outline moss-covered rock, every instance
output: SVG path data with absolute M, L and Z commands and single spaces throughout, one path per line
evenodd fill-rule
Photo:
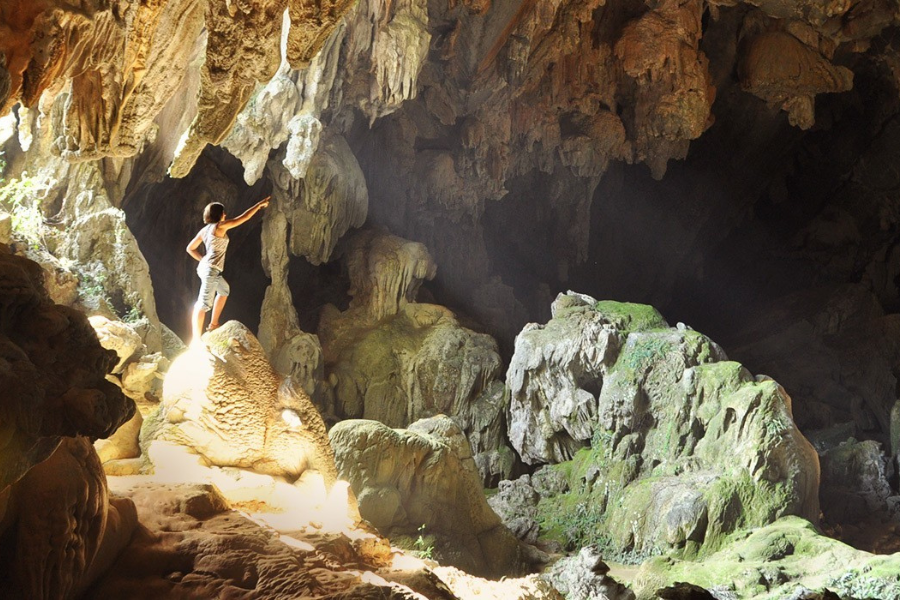
M 876 556 L 853 548 L 836 540 L 820 535 L 809 521 L 795 517 L 785 517 L 768 526 L 731 535 L 721 550 L 697 562 L 680 560 L 670 557 L 658 557 L 645 562 L 638 571 L 633 584 L 638 600 L 656 598 L 655 590 L 682 580 L 705 588 L 731 591 L 736 597 L 760 600 L 780 600 L 790 597 L 800 588 L 819 590 L 826 588 L 843 597 L 888 599 L 900 597 L 900 555 Z
M 815 451 L 793 424 L 789 395 L 772 379 L 753 376 L 739 364 L 728 360 L 721 348 L 706 337 L 682 325 L 669 329 L 651 307 L 597 301 L 571 292 L 554 302 L 554 317 L 546 326 L 528 326 L 518 339 L 509 374 L 511 440 L 527 462 L 557 463 L 544 468 L 566 483 L 544 494 L 537 512 L 543 534 L 572 548 L 592 542 L 621 560 L 635 561 L 671 551 L 682 557 L 704 556 L 720 547 L 727 535 L 744 528 L 764 526 L 785 515 L 799 515 L 811 520 L 818 519 L 819 464 Z

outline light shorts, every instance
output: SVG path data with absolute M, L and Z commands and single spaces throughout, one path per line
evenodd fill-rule
M 224 278 L 221 271 L 207 265 L 201 264 L 197 269 L 197 273 L 201 280 L 201 284 L 197 302 L 194 306 L 209 312 L 212 308 L 214 296 L 220 296 L 227 297 L 230 292 L 230 286 Z

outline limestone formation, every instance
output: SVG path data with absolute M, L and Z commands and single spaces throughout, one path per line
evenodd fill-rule
M 290 250 L 292 255 L 305 257 L 313 264 L 317 265 L 329 261 L 337 243 L 352 228 L 360 228 L 366 220 L 368 205 L 368 194 L 363 174 L 355 157 L 343 137 L 325 133 L 321 139 L 304 177 L 299 183 L 290 183 L 284 191 L 293 202 L 285 203 L 290 227 Z M 280 187 L 285 177 L 275 178 Z
M 226 597 L 234 594 L 249 598 L 301 597 L 330 599 L 366 584 L 381 593 L 398 588 L 376 574 L 390 562 L 389 549 L 385 541 L 358 531 L 344 533 L 319 531 L 279 530 L 262 526 L 233 510 L 215 487 L 210 485 L 121 482 L 116 490 L 136 505 L 139 517 L 146 530 L 135 536 L 114 568 L 89 590 L 85 598 L 96 599 L 115 597 L 142 599 L 169 597 Z M 395 597 L 385 594 L 376 597 Z M 404 587 L 405 594 L 412 594 Z
M 807 597 L 811 590 L 830 589 L 841 598 L 890 598 L 900 594 L 900 583 L 896 574 L 900 571 L 897 556 L 878 556 L 855 549 L 840 542 L 818 534 L 811 523 L 796 517 L 787 517 L 765 527 L 737 534 L 730 539 L 727 547 L 701 561 L 691 561 L 660 557 L 645 562 L 637 572 L 632 587 L 638 600 L 656 599 L 655 591 L 678 582 L 687 582 L 715 592 L 717 597 L 755 598 L 761 600 L 782 600 L 786 598 Z
M 568 485 L 543 499 L 538 507 L 543 530 L 566 541 L 603 541 L 609 550 L 639 557 L 676 548 L 691 554 L 719 547 L 727 534 L 741 528 L 765 525 L 784 515 L 800 515 L 815 522 L 818 518 L 819 463 L 814 449 L 798 431 L 792 419 L 789 395 L 772 379 L 751 376 L 741 365 L 726 360 L 723 351 L 707 338 L 682 326 L 669 328 L 653 308 L 600 301 L 570 292 L 555 301 L 552 321 L 545 326 L 529 325 L 520 336 L 507 380 L 512 396 L 510 407 L 510 440 L 528 463 L 574 461 L 562 471 Z
M 21 179 L 13 201 L 26 208 L 33 221 L 18 236 L 28 238 L 28 255 L 39 260 L 47 272 L 48 289 L 56 300 L 65 304 L 77 304 L 87 312 L 119 320 L 127 317 L 131 320 L 147 319 L 148 325 L 139 333 L 151 352 L 161 350 L 161 330 L 149 267 L 126 221 L 124 212 L 114 207 L 121 194 L 116 181 L 130 174 L 130 169 L 105 162 L 85 162 L 74 164 L 52 157 L 50 130 L 40 125 L 41 119 L 29 121 L 20 117 L 18 137 L 11 140 L 8 147 L 18 157 L 8 176 Z M 34 137 L 27 152 L 23 143 L 25 134 Z
M 137 6 L 124 0 L 107 3 L 90 1 L 78 7 L 62 2 L 15 2 L 9 7 L 17 16 L 5 21 L 8 32 L 0 49 L 6 56 L 12 84 L 0 111 L 5 114 L 16 101 L 33 108 L 39 104 L 46 114 L 50 103 L 58 104 L 61 119 L 56 123 L 54 145 L 69 160 L 88 160 L 108 156 L 130 156 L 138 151 L 151 128 L 155 117 L 175 91 L 187 67 L 191 45 L 183 42 L 198 37 L 204 24 L 204 4 L 195 0 L 174 0 Z
M 108 319 L 101 315 L 89 317 L 89 321 L 96 332 L 101 345 L 108 350 L 114 351 L 118 358 L 118 362 L 113 369 L 113 373 L 121 375 L 125 364 L 143 345 L 140 336 L 129 326 L 125 323 Z
M 667 0 L 659 3 L 650 11 L 626 25 L 615 47 L 615 53 L 626 75 L 635 81 L 637 88 L 634 110 L 635 146 L 637 159 L 647 163 L 656 178 L 664 176 L 667 161 L 672 158 L 685 158 L 689 141 L 699 137 L 712 122 L 710 109 L 715 95 L 708 69 L 708 59 L 699 48 L 703 3 L 698 0 Z
M 205 32 L 206 46 L 196 118 L 188 130 L 172 167 L 174 173 L 185 175 L 207 142 L 219 143 L 231 127 L 257 82 L 268 82 L 280 64 L 279 47 L 283 13 L 290 12 L 291 31 L 287 35 L 287 59 L 297 68 L 314 57 L 351 3 L 309 3 L 298 0 L 275 0 L 237 5 L 219 4 L 209 9 L 198 0 L 174 0 L 138 6 L 124 0 L 109 3 L 91 2 L 77 8 L 58 2 L 14 3 L 15 18 L 5 18 L 0 55 L 5 57 L 1 111 L 4 115 L 17 100 L 29 108 L 40 103 L 46 113 L 50 103 L 60 104 L 63 118 L 55 124 L 54 145 L 69 160 L 88 160 L 108 156 L 133 156 L 151 134 L 153 121 L 180 86 L 193 53 L 193 42 Z
M 479 478 L 447 444 L 430 435 L 392 429 L 375 421 L 347 420 L 334 425 L 329 434 L 340 476 L 349 480 L 359 502 L 360 514 L 386 535 L 393 538 L 398 535 L 415 536 L 421 530 L 435 537 L 435 554 L 445 561 L 471 573 L 496 577 L 516 572 L 520 567 L 521 560 L 518 542 L 488 505 L 483 495 Z
M 545 325 L 529 324 L 516 339 L 516 348 L 507 373 L 507 383 L 510 389 L 509 424 L 510 441 L 527 464 L 563 462 L 570 459 L 578 449 L 585 446 L 592 436 L 598 416 L 597 399 L 605 377 L 615 364 L 628 331 L 668 327 L 660 314 L 650 307 L 608 303 L 591 310 L 596 301 L 590 297 L 571 292 L 558 296 L 552 307 L 553 319 Z
M 293 70 L 287 56 L 282 56 L 282 61 L 276 74 L 264 87 L 256 92 L 245 108 L 238 116 L 234 127 L 222 145 L 243 162 L 245 181 L 251 186 L 262 176 L 272 150 L 287 142 L 281 164 L 293 179 L 299 180 L 304 177 L 319 144 L 319 136 L 322 130 L 321 113 L 328 108 L 331 93 L 335 82 L 339 52 L 345 28 L 339 26 L 325 42 L 321 52 L 312 59 L 307 67 Z M 281 36 L 288 32 L 286 27 Z
M 88 318 L 102 345 L 106 349 L 115 351 L 119 361 L 113 369 L 110 379 L 121 387 L 126 396 L 134 400 L 140 408 L 157 401 L 161 393 L 163 377 L 170 363 L 160 352 L 150 353 L 141 336 L 136 329 L 135 325 L 108 319 L 100 314 Z M 135 434 L 134 444 L 138 439 Z
M 32 468 L 23 478 L 12 486 L 11 505 L 17 508 L 14 559 L 2 567 L 5 572 L 0 588 L 5 596 L 41 599 L 78 597 L 105 571 L 109 568 L 129 541 L 137 524 L 135 508 L 130 500 L 108 498 L 106 479 L 97 456 L 89 439 L 80 436 L 65 438 L 50 458 Z
M 847 91 L 853 87 L 853 74 L 849 69 L 831 64 L 814 49 L 807 46 L 788 32 L 773 31 L 755 36 L 747 42 L 739 67 L 741 82 L 743 89 L 788 112 L 791 124 L 807 130 L 814 124 L 814 96 L 822 93 Z
M 326 435 L 324 422 L 307 395 L 273 370 L 256 338 L 240 323 L 231 321 L 216 330 L 205 335 L 201 344 L 195 345 L 173 362 L 165 381 L 162 401 L 157 412 L 146 419 L 141 432 L 141 445 L 144 455 L 152 462 L 164 461 L 170 449 L 178 446 L 197 456 L 206 466 L 235 467 L 296 480 L 307 471 L 318 472 L 329 486 L 335 481 L 334 459 Z
M 286 167 L 275 164 L 269 166 L 276 183 L 273 202 L 263 224 L 263 265 L 272 282 L 267 290 L 261 311 L 260 340 L 278 370 L 286 374 L 292 374 L 320 406 L 325 406 L 328 392 L 323 384 L 322 353 L 317 339 L 301 330 L 287 283 L 289 254 L 306 257 L 312 264 L 321 264 L 329 259 L 339 239 L 352 227 L 360 227 L 365 220 L 368 199 L 364 180 L 354 157 L 343 138 L 328 136 L 320 143 L 309 165 L 303 167 L 305 177 L 298 181 Z
M 504 480 L 499 482 L 497 493 L 488 499 L 488 503 L 510 530 L 521 540 L 527 543 L 533 544 L 537 542 L 540 532 L 540 525 L 537 520 L 538 515 L 537 510 L 538 504 L 541 497 L 532 485 L 530 476 L 527 474 L 515 480 Z
M 0 246 L 0 345 L 2 349 L 0 385 L 4 396 L 0 406 L 0 428 L 4 432 L 0 464 L 0 532 L 5 541 L 3 551 L 13 558 L 3 562 L 0 592 L 4 597 L 57 598 L 79 595 L 110 565 L 130 537 L 136 523 L 133 506 L 126 502 L 109 502 L 104 474 L 90 438 L 108 437 L 135 413 L 134 404 L 105 378 L 115 363 L 115 356 L 101 347 L 85 315 L 71 308 L 53 304 L 43 286 L 44 272 L 37 263 L 10 253 L 6 246 Z
M 8 398 L 3 404 L 0 422 L 4 431 L 3 461 L 0 465 L 0 490 L 4 489 L 53 452 L 62 436 L 86 435 L 96 438 L 107 437 L 134 414 L 134 404 L 104 377 L 116 362 L 100 345 L 86 317 L 74 309 L 52 304 L 42 286 L 43 272 L 35 262 L 10 254 L 5 247 L 0 247 L 0 322 L 6 367 L 1 387 Z
M 603 598 L 610 600 L 634 600 L 634 595 L 632 591 L 608 576 L 609 566 L 605 564 L 595 548 L 589 546 L 581 549 L 577 555 L 563 558 L 556 562 L 544 575 L 568 600 L 592 600 Z
M 833 523 L 853 524 L 872 519 L 891 521 L 893 517 L 900 516 L 900 498 L 889 484 L 885 473 L 887 460 L 877 442 L 871 440 L 860 442 L 852 438 L 820 455 L 822 470 L 822 486 L 821 495 L 824 518 Z
M 479 469 L 486 482 L 496 481 L 500 475 L 510 473 L 515 460 L 505 438 L 502 388 L 495 384 L 501 364 L 496 342 L 485 334 L 479 334 L 461 326 L 451 311 L 441 306 L 414 302 L 423 278 L 433 276 L 436 268 L 424 246 L 371 230 L 364 230 L 350 239 L 345 250 L 353 297 L 348 310 L 342 313 L 332 306 L 322 310 L 319 328 L 325 362 L 326 375 L 333 388 L 335 413 L 338 417 L 374 419 L 393 427 L 405 427 L 416 420 L 440 414 L 450 415 L 463 427 L 475 453 Z
M 423 282 L 434 278 L 437 267 L 426 247 L 422 244 L 406 240 L 377 230 L 370 229 L 359 232 L 349 240 L 344 256 L 351 283 L 350 295 L 352 296 L 351 308 L 363 310 L 371 321 L 377 321 L 387 316 L 396 315 L 402 306 L 415 302 L 417 293 Z

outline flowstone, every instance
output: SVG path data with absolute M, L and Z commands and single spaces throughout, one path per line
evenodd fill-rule
M 318 472 L 329 486 L 336 480 L 333 455 L 327 439 L 324 422 L 306 393 L 292 384 L 291 380 L 278 375 L 267 360 L 259 343 L 246 327 L 234 320 L 203 336 L 202 343 L 194 345 L 172 364 L 164 384 L 162 401 L 158 410 L 145 420 L 141 433 L 142 453 L 158 468 L 180 466 L 170 464 L 172 451 L 181 451 L 192 454 L 207 466 L 238 467 L 295 481 L 309 470 Z
M 503 433 L 505 399 L 497 380 L 501 362 L 496 342 L 488 335 L 475 332 L 462 326 L 451 311 L 442 306 L 415 302 L 416 294 L 424 279 L 433 277 L 436 268 L 425 246 L 373 230 L 359 232 L 348 244 L 345 256 L 351 280 L 353 299 L 348 310 L 341 313 L 335 306 L 326 306 L 320 317 L 319 334 L 325 359 L 326 375 L 333 386 L 337 417 L 373 419 L 392 427 L 405 427 L 416 420 L 441 414 L 450 415 L 463 428 L 475 454 L 474 459 L 487 483 L 510 474 L 514 460 Z
M 345 420 L 334 426 L 329 433 L 340 475 L 349 481 L 359 501 L 360 514 L 395 542 L 403 535 L 411 541 L 422 535 L 434 540 L 434 552 L 436 557 L 473 574 L 495 577 L 513 574 L 521 569 L 521 550 L 515 536 L 504 526 L 485 500 L 478 475 L 447 442 L 447 437 L 390 428 L 379 422 L 364 420 Z M 462 433 L 456 428 L 457 435 L 448 437 L 459 440 Z M 453 426 L 436 428 L 452 432 Z
M 799 515 L 815 523 L 818 518 L 819 463 L 815 451 L 793 424 L 789 397 L 777 383 L 763 376 L 755 378 L 738 363 L 727 361 L 723 351 L 706 337 L 683 326 L 669 328 L 655 310 L 645 306 L 603 302 L 571 292 L 559 296 L 553 306 L 554 318 L 545 326 L 528 325 L 519 337 L 509 371 L 511 442 L 527 462 L 561 463 L 542 470 L 553 472 L 565 483 L 543 492 L 537 514 L 544 533 L 570 544 L 594 542 L 622 559 L 638 561 L 650 555 L 675 551 L 691 556 L 716 550 L 727 534 L 740 529 L 763 526 L 785 515 Z

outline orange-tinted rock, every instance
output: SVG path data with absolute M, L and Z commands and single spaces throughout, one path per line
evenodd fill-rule
M 789 33 L 777 31 L 757 35 L 747 43 L 738 66 L 740 79 L 743 89 L 788 112 L 791 124 L 807 130 L 814 124 L 814 98 L 816 94 L 851 90 L 853 83 L 853 74 L 849 69 L 831 64 L 827 59 Z

